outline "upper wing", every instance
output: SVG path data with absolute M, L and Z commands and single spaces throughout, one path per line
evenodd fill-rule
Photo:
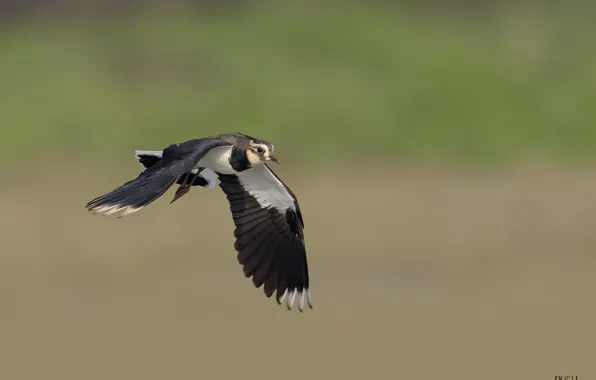
M 238 253 L 238 259 L 247 277 L 252 277 L 253 283 L 257 288 L 264 284 L 264 292 L 268 298 L 276 291 L 277 302 L 281 304 L 287 295 L 289 310 L 293 306 L 296 296 L 298 296 L 298 310 L 303 311 L 305 295 L 310 309 L 312 305 L 309 287 L 309 277 L 303 231 L 302 216 L 296 200 L 293 194 L 266 165 L 260 165 L 234 175 L 219 174 L 221 187 L 228 199 L 236 228 L 234 232 L 236 238 L 235 247 Z
M 206 168 L 193 168 L 190 172 L 190 181 L 186 181 L 190 186 L 198 186 L 208 188 L 215 188 L 217 176 L 213 170 Z M 162 159 L 163 151 L 155 151 L 137 150 L 135 153 L 135 157 L 140 164 L 146 169 L 155 165 Z M 176 182 L 178 185 L 183 185 L 187 179 L 186 176 L 187 173 L 182 174 Z
M 123 216 L 139 210 L 151 203 L 161 196 L 184 175 L 191 172 L 198 162 L 202 158 L 212 149 L 218 146 L 229 145 L 228 143 L 221 140 L 210 138 L 189 141 L 178 145 L 171 145 L 163 151 L 161 159 L 149 167 L 136 178 L 130 181 L 106 194 L 96 198 L 87 203 L 86 207 L 91 211 L 110 215 L 121 211 Z

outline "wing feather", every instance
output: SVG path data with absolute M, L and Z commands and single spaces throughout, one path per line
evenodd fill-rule
M 211 138 L 205 138 L 188 141 L 179 145 L 173 144 L 168 147 L 160 154 L 153 152 L 137 151 L 137 157 L 146 169 L 138 175 L 138 177 L 103 195 L 95 198 L 87 203 L 86 208 L 92 212 L 112 214 L 123 210 L 122 216 L 132 213 L 150 204 L 161 196 L 184 175 L 192 172 L 199 161 L 212 149 L 219 146 L 230 145 L 227 142 Z
M 252 277 L 253 285 L 258 288 L 264 285 L 263 290 L 266 296 L 271 297 L 275 292 L 277 301 L 281 303 L 286 295 L 289 309 L 293 306 L 293 300 L 298 294 L 298 308 L 302 311 L 304 294 L 309 294 L 309 279 L 303 231 L 302 215 L 292 192 L 269 168 L 263 165 L 232 175 L 219 174 L 220 186 L 228 199 L 235 226 L 234 235 L 236 239 L 234 246 L 246 277 Z

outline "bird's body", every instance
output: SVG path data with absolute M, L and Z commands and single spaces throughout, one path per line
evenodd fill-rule
M 222 147 L 218 147 L 211 150 L 197 163 L 196 168 L 201 167 L 208 168 L 212 170 L 217 173 L 224 174 L 236 174 L 230 163 L 230 159 L 232 151 L 232 148 L 228 146 L 224 146 Z
M 303 311 L 305 296 L 308 304 L 312 308 L 309 286 L 309 279 L 303 233 L 304 221 L 295 195 L 268 166 L 265 161 L 278 162 L 273 153 L 274 148 L 271 143 L 241 134 L 223 134 L 216 136 L 192 140 L 179 144 L 173 144 L 161 151 L 136 151 L 136 158 L 145 169 L 138 177 L 106 194 L 92 200 L 86 206 L 90 211 L 107 215 L 120 213 L 121 217 L 139 210 L 159 198 L 174 184 L 179 185 L 172 202 L 183 196 L 194 186 L 210 188 L 215 187 L 217 177 L 220 181 L 220 186 L 228 200 L 236 228 L 234 232 L 236 239 L 234 246 L 246 277 L 252 277 L 254 284 L 257 288 L 264 284 L 264 293 L 269 297 L 275 292 L 278 303 L 282 304 L 287 297 L 290 310 L 298 296 L 298 310 Z

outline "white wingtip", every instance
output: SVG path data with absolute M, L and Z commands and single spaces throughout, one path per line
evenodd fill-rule
M 114 205 L 105 205 L 100 207 L 88 209 L 95 214 L 108 215 L 112 215 L 117 213 L 123 211 L 119 217 L 120 218 L 137 211 L 143 207 L 138 207 L 124 206 L 118 204 Z
M 278 302 L 280 305 L 283 304 L 286 297 L 288 293 L 288 290 L 286 289 L 283 294 L 278 300 Z
M 292 290 L 291 290 L 289 295 L 288 297 L 288 301 L 287 306 L 288 310 L 291 310 L 293 306 L 295 301 L 296 293 L 297 293 L 295 289 L 294 289 Z
M 133 213 L 138 211 L 143 208 L 141 207 L 136 207 L 138 208 L 132 207 L 127 207 L 124 212 L 120 215 L 120 217 L 124 217 L 125 216 Z
M 124 207 L 114 206 L 110 208 L 110 209 L 103 213 L 106 215 L 111 215 L 116 213 L 124 209 Z
M 287 296 L 287 309 L 290 310 L 292 309 L 297 297 L 297 307 L 300 312 L 304 311 L 305 305 L 305 297 L 306 299 L 306 303 L 311 310 L 313 307 L 311 294 L 308 288 L 292 289 L 293 290 L 286 289 L 282 296 L 277 299 L 278 304 L 283 305 Z
M 91 210 L 99 214 L 106 214 L 112 210 L 113 209 L 117 207 L 117 205 L 106 205 L 102 206 Z
M 305 295 L 303 291 L 302 290 L 298 292 L 298 308 L 300 312 L 302 312 L 304 307 L 304 297 Z

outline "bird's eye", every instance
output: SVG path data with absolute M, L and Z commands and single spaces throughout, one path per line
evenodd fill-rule
M 263 148 L 262 147 L 258 147 L 257 149 L 258 153 L 262 154 L 263 153 L 265 152 Z

